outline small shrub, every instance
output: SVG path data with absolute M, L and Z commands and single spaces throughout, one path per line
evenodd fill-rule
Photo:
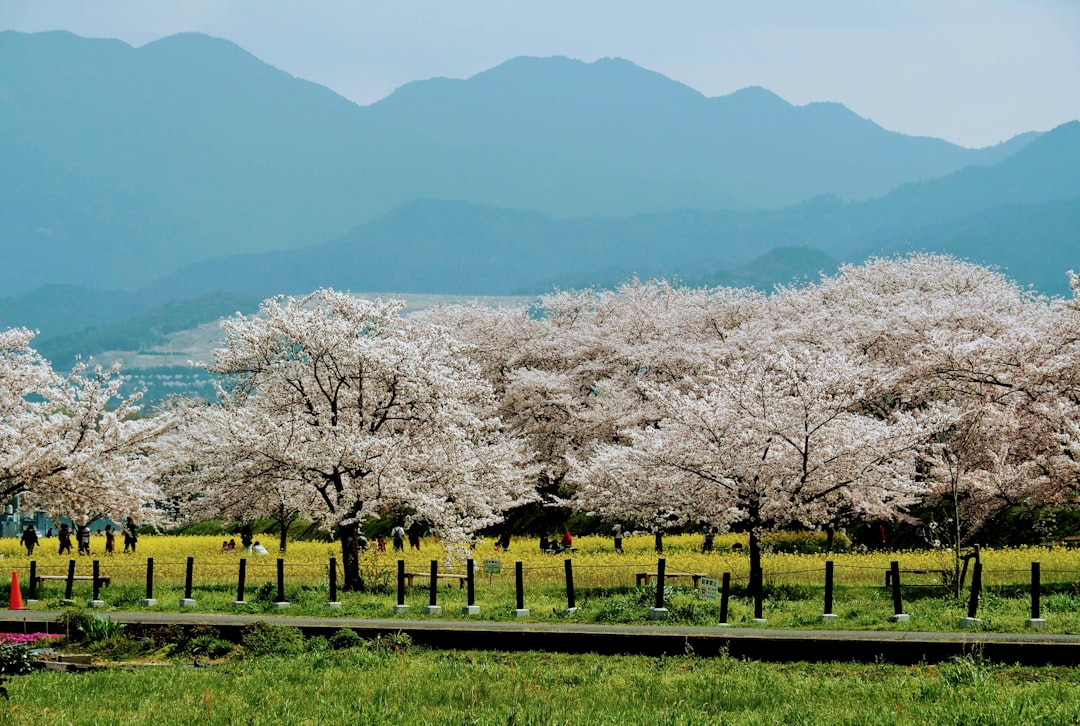
M 952 657 L 948 662 L 941 664 L 940 669 L 941 677 L 946 684 L 955 688 L 980 686 L 985 684 L 989 678 L 989 672 L 981 657 L 969 655 Z
M 260 604 L 272 604 L 276 598 L 277 592 L 277 588 L 275 582 L 265 582 L 257 588 L 253 602 Z
M 68 608 L 63 612 L 58 620 L 72 642 L 89 644 L 114 639 L 122 636 L 125 628 L 124 624 L 110 619 L 94 615 L 80 608 Z
M 184 643 L 183 652 L 196 656 L 201 655 L 212 658 L 217 658 L 229 654 L 233 649 L 234 645 L 230 642 L 214 635 L 205 634 L 196 636 Z
M 375 651 L 385 653 L 403 653 L 408 651 L 412 646 L 412 639 L 407 633 L 401 632 L 390 634 L 385 634 L 377 636 L 373 644 Z
M 276 655 L 294 655 L 304 652 L 304 637 L 298 628 L 267 623 L 255 623 L 244 631 L 242 643 L 247 654 L 253 656 Z
M 308 653 L 325 653 L 331 649 L 328 639 L 323 636 L 316 636 L 307 640 L 305 647 Z
M 20 675 L 29 673 L 32 669 L 28 647 L 21 645 L 6 645 L 0 647 L 0 676 Z
M 335 650 L 339 650 L 363 646 L 367 642 L 358 634 L 354 630 L 343 628 L 332 634 L 328 640 L 329 646 Z
M 83 640 L 90 643 L 112 640 L 122 637 L 125 625 L 110 618 L 104 618 L 92 615 L 82 622 Z

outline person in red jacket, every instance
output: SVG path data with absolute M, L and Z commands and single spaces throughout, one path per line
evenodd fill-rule
M 568 529 L 564 528 L 564 532 L 561 539 L 560 544 L 561 550 L 564 551 L 570 550 L 572 547 L 572 537 Z

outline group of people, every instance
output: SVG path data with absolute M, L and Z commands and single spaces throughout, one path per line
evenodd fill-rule
M 242 552 L 249 552 L 260 555 L 265 555 L 269 554 L 268 550 L 258 541 L 253 541 L 253 533 L 249 525 L 244 525 L 240 531 Z M 228 540 L 223 541 L 221 552 L 235 552 L 237 548 L 235 537 Z
M 540 538 L 540 547 L 541 551 L 549 553 L 559 553 L 573 550 L 573 539 L 571 533 L 565 528 L 561 537 L 554 535 L 542 535 Z
M 68 523 L 62 523 L 57 534 L 59 545 L 59 554 L 71 554 L 74 539 L 78 544 L 77 555 L 91 555 L 91 530 L 89 524 L 82 524 L 76 525 L 74 532 Z M 135 552 L 138 537 L 137 526 L 130 515 L 121 528 L 124 541 L 124 552 Z M 32 525 L 27 525 L 20 539 L 20 543 L 26 548 L 28 556 L 32 556 L 34 551 L 40 540 L 36 528 Z M 115 531 L 111 523 L 104 528 L 106 554 L 111 554 L 115 552 Z M 51 528 L 45 537 L 51 537 Z

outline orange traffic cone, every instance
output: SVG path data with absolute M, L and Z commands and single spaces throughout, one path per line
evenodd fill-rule
M 17 572 L 18 571 L 12 571 L 12 578 L 10 599 L 9 606 L 9 610 L 21 610 L 26 609 L 23 603 Z

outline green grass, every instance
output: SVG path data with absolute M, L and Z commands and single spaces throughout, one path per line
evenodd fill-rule
M 796 629 L 893 630 L 957 632 L 961 618 L 967 615 L 967 600 L 944 595 L 942 589 L 908 590 L 902 607 L 912 620 L 904 624 L 890 624 L 887 619 L 893 612 L 891 592 L 882 588 L 840 587 L 835 590 L 833 612 L 840 617 L 826 624 L 818 619 L 824 608 L 820 587 L 775 587 L 764 601 L 765 626 L 753 623 L 753 600 L 742 596 L 731 597 L 727 622 L 739 626 Z M 264 581 L 245 588 L 245 605 L 233 607 L 237 594 L 235 586 L 198 587 L 193 593 L 196 612 L 259 613 L 306 616 L 333 616 L 372 619 L 430 619 L 423 610 L 430 600 L 426 586 L 407 589 L 408 612 L 395 615 L 396 591 L 375 593 L 339 593 L 341 609 L 327 609 L 328 592 L 324 586 L 286 586 L 287 609 L 275 609 L 276 585 Z M 638 587 L 579 588 L 575 597 L 576 613 L 564 614 L 568 603 L 563 587 L 539 587 L 526 590 L 525 606 L 531 611 L 527 622 L 562 622 L 651 624 L 647 614 L 654 603 L 655 590 L 652 586 Z M 438 619 L 516 621 L 514 588 L 497 585 L 489 587 L 478 579 L 475 602 L 482 609 L 478 616 L 464 616 L 461 609 L 467 604 L 466 591 L 454 585 L 440 585 L 437 600 L 444 610 Z M 97 612 L 192 612 L 179 606 L 184 588 L 172 586 L 154 588 L 158 604 L 148 609 L 140 605 L 146 588 L 133 585 L 114 585 L 100 592 L 106 607 Z M 986 632 L 1025 632 L 1025 622 L 1030 616 L 1030 599 L 1025 595 L 1009 597 L 991 591 L 983 594 L 977 613 Z M 676 584 L 665 589 L 665 605 L 669 611 L 668 625 L 714 626 L 720 621 L 720 602 L 701 600 L 696 590 Z M 1080 634 L 1080 597 L 1071 591 L 1043 594 L 1041 615 L 1047 620 L 1046 633 Z M 62 587 L 50 587 L 33 609 L 61 610 Z M 74 591 L 76 603 L 90 600 L 87 585 Z
M 82 674 L 41 672 L 8 681 L 10 700 L 0 715 L 0 723 L 155 724 L 377 724 L 384 726 L 427 724 L 652 724 L 1063 724 L 1080 722 L 1080 672 L 1066 668 L 1020 668 L 988 665 L 967 657 L 936 665 L 767 664 L 727 658 L 608 656 L 481 652 L 445 652 L 369 646 L 338 651 L 326 649 L 296 656 L 246 659 L 204 668 L 178 666 L 123 667 Z

